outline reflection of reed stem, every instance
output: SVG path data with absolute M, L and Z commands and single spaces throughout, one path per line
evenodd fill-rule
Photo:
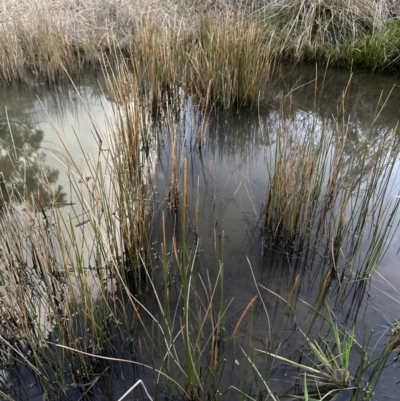
M 0 215 L 3 214 L 6 206 L 6 204 L 8 204 L 10 200 L 7 189 L 5 183 L 4 176 L 2 172 L 0 172 Z

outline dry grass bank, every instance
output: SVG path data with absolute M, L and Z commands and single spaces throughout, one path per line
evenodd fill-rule
M 0 77 L 9 82 L 39 76 L 53 82 L 67 73 L 73 74 L 79 72 L 84 66 L 101 64 L 104 54 L 111 55 L 122 51 L 125 56 L 134 58 L 136 49 L 140 48 L 146 52 L 142 59 L 150 65 L 156 63 L 160 47 L 166 53 L 171 46 L 178 54 L 171 60 L 160 59 L 177 72 L 164 78 L 190 82 L 194 74 L 207 88 L 208 68 L 213 67 L 213 77 L 223 76 L 233 83 L 239 78 L 229 67 L 227 72 L 223 58 L 215 65 L 208 63 L 207 57 L 215 58 L 222 49 L 222 55 L 229 57 L 238 48 L 241 53 L 235 62 L 246 65 L 240 77 L 245 80 L 254 79 L 253 64 L 268 59 L 271 64 L 272 60 L 287 58 L 298 61 L 307 59 L 322 60 L 344 65 L 354 64 L 373 69 L 398 68 L 399 64 L 398 56 L 400 45 L 398 19 L 400 8 L 398 0 L 358 0 L 350 2 L 341 0 L 262 0 L 258 1 L 240 0 L 235 1 L 221 0 L 206 1 L 192 0 L 135 0 L 88 0 L 83 2 L 76 0 L 55 1 L 45 0 L 3 0 L 0 6 Z M 229 54 L 224 53 L 226 42 L 230 42 Z M 232 32 L 239 24 L 243 30 Z M 152 34 L 150 43 L 146 33 Z M 243 42 L 236 47 L 236 41 Z M 204 55 L 204 60 L 197 60 Z
M 9 81 L 25 78 L 27 72 L 46 77 L 50 81 L 56 80 L 59 75 L 65 73 L 64 68 L 71 73 L 80 69 L 85 65 L 99 62 L 101 55 L 105 50 L 117 47 L 123 48 L 132 42 L 135 26 L 144 16 L 151 13 L 155 20 L 166 18 L 173 13 L 168 7 L 172 7 L 172 2 L 146 1 L 106 0 L 91 0 L 83 2 L 72 0 L 59 1 L 39 0 L 28 1 L 22 0 L 7 0 L 2 2 L 0 13 L 0 70 L 3 77 Z

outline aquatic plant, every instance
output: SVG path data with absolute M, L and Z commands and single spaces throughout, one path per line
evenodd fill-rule
M 303 350 L 304 358 L 309 359 L 309 363 L 305 362 L 296 362 L 287 358 L 274 354 L 268 353 L 269 355 L 278 360 L 293 366 L 299 369 L 299 374 L 303 377 L 304 381 L 303 392 L 297 391 L 293 396 L 299 399 L 310 400 L 317 399 L 322 400 L 334 393 L 345 390 L 350 391 L 353 389 L 350 383 L 350 373 L 349 369 L 350 357 L 354 342 L 354 330 L 350 333 L 345 333 L 342 337 L 336 323 L 332 322 L 331 327 L 334 339 L 334 344 L 332 347 L 324 338 L 319 341 L 311 340 L 305 335 L 306 341 L 304 347 L 311 351 Z M 263 349 L 258 351 L 264 353 Z M 299 381 L 303 384 L 303 380 Z
M 315 252 L 328 256 L 324 262 L 330 265 L 334 276 L 356 269 L 353 273 L 359 278 L 369 277 L 380 259 L 381 252 L 393 234 L 394 217 L 399 207 L 398 198 L 390 195 L 392 174 L 395 168 L 399 151 L 397 137 L 397 126 L 381 135 L 372 147 L 367 144 L 367 137 L 360 141 L 355 148 L 348 140 L 349 122 L 338 119 L 331 124 L 327 121 L 319 121 L 313 116 L 294 117 L 297 124 L 293 124 L 292 117 L 280 119 L 275 129 L 275 134 L 269 135 L 268 160 L 268 174 L 269 178 L 268 193 L 265 209 L 264 238 L 266 247 L 280 247 L 293 254 L 305 251 L 309 253 Z M 364 230 L 371 230 L 369 249 L 362 264 L 358 258 L 358 252 L 362 243 Z

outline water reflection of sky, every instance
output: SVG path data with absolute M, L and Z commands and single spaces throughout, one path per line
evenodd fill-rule
M 186 157 L 189 167 L 189 205 L 194 205 L 199 192 L 200 205 L 198 218 L 201 222 L 201 260 L 206 267 L 214 264 L 212 252 L 206 251 L 214 246 L 216 233 L 223 236 L 225 249 L 226 297 L 234 300 L 233 309 L 238 311 L 254 296 L 254 285 L 249 266 L 259 270 L 258 278 L 262 283 L 274 282 L 276 292 L 286 284 L 289 291 L 293 277 L 284 265 L 274 265 L 275 261 L 261 259 L 262 251 L 259 238 L 259 215 L 266 198 L 268 183 L 268 149 L 273 145 L 274 135 L 280 124 L 289 124 L 300 134 L 307 131 L 311 125 L 333 124 L 341 119 L 351 123 L 349 155 L 353 146 L 363 140 L 363 135 L 377 115 L 377 102 L 388 94 L 396 81 L 387 76 L 371 79 L 363 75 L 353 77 L 354 85 L 349 87 L 347 97 L 343 98 L 343 88 L 347 86 L 348 74 L 334 73 L 318 80 L 318 84 L 326 89 L 316 97 L 314 92 L 313 71 L 303 69 L 294 77 L 282 76 L 274 93 L 274 101 L 262 107 L 260 115 L 255 112 L 244 112 L 238 115 L 219 114 L 209 119 L 205 126 L 205 138 L 201 151 L 195 147 L 192 139 L 201 122 L 191 101 L 186 102 L 183 113 L 183 126 L 175 125 L 179 144 L 177 149 L 181 162 Z M 43 135 L 20 135 L 22 147 L 31 146 L 35 153 L 44 152 L 46 166 L 60 173 L 53 182 L 65 191 L 67 201 L 75 202 L 74 195 L 70 192 L 64 151 L 60 145 L 61 140 L 78 167 L 86 164 L 82 161 L 89 155 L 96 155 L 98 145 L 93 130 L 93 120 L 102 132 L 106 132 L 109 101 L 98 88 L 98 83 L 86 77 L 78 86 L 82 100 L 72 86 L 51 90 L 43 86 L 26 89 L 11 88 L 3 91 L 1 102 L 6 106 L 9 121 L 18 121 L 14 128 L 28 127 L 34 134 L 39 129 Z M 362 323 L 357 328 L 357 336 L 362 336 L 362 326 L 365 322 L 368 328 L 377 331 L 374 337 L 377 342 L 389 323 L 400 316 L 400 276 L 398 268 L 400 241 L 400 230 L 394 236 L 392 245 L 380 264 L 378 273 L 373 277 L 364 300 Z M 377 119 L 374 134 L 379 135 L 380 130 L 394 127 L 399 117 L 400 89 L 395 87 L 392 100 L 387 102 Z M 158 201 L 162 204 L 165 200 L 169 176 L 169 146 L 165 142 L 160 151 L 158 166 Z M 399 372 L 392 366 L 382 379 L 380 387 L 396 395 L 395 383 L 399 380 Z M 302 286 L 297 299 L 306 299 L 310 291 L 314 273 L 310 270 L 304 273 L 311 284 Z M 3 156 L 13 151 L 11 135 L 8 142 L 0 144 Z M 399 195 L 400 181 L 395 179 L 391 191 L 391 196 Z M 260 317 L 258 329 L 262 338 L 268 329 Z M 276 299 L 266 297 L 265 301 L 277 314 Z M 308 314 L 306 308 L 300 301 L 297 311 L 300 316 Z M 4 107 L 0 112 L 0 122 L 8 127 Z M 287 348 L 297 342 L 288 335 Z M 396 399 L 387 394 L 376 399 Z M 194 206 L 189 206 L 192 218 L 195 214 Z M 300 80 L 310 83 L 304 86 Z M 40 144 L 32 144 L 40 138 Z M 5 133 L 2 141 L 7 141 Z M 81 174 L 78 168 L 74 173 Z

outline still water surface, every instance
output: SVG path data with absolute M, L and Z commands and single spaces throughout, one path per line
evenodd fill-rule
M 349 84 L 349 72 L 329 72 L 326 76 L 320 75 L 315 80 L 315 70 L 300 67 L 294 72 L 284 71 L 270 89 L 269 100 L 257 111 L 249 111 L 236 114 L 213 114 L 207 122 L 205 139 L 201 152 L 193 147 L 190 140 L 195 106 L 188 100 L 182 118 L 188 121 L 179 132 L 178 159 L 189 161 L 189 205 L 194 205 L 199 197 L 200 268 L 205 269 L 215 265 L 214 251 L 216 234 L 224 249 L 224 297 L 232 302 L 226 325 L 227 332 L 232 331 L 244 308 L 254 296 L 255 288 L 251 270 L 253 270 L 256 281 L 270 290 L 262 294 L 272 325 L 284 308 L 276 295 L 287 297 L 298 274 L 302 277 L 295 296 L 297 313 L 289 314 L 281 333 L 279 353 L 290 356 L 303 340 L 295 328 L 305 320 L 309 310 L 305 302 L 312 302 L 317 295 L 315 269 L 302 262 L 301 271 L 294 269 L 283 250 L 268 252 L 263 248 L 260 218 L 266 199 L 268 186 L 267 159 L 265 132 L 273 131 L 282 117 L 282 107 L 291 111 L 292 124 L 301 130 L 317 116 L 317 121 L 332 120 L 344 109 L 351 128 L 350 138 L 356 145 L 374 122 L 377 137 L 384 130 L 393 129 L 400 119 L 400 81 L 390 76 L 374 76 L 362 73 L 353 75 Z M 34 174 L 29 173 L 29 165 L 34 171 L 38 164 L 44 165 L 54 186 L 59 188 L 59 201 L 66 204 L 64 211 L 72 216 L 80 215 L 74 208 L 77 200 L 69 185 L 64 151 L 60 145 L 61 140 L 77 166 L 83 166 L 85 157 L 98 151 L 98 144 L 93 129 L 93 120 L 101 132 L 106 132 L 111 114 L 110 100 L 100 77 L 85 76 L 76 84 L 81 96 L 69 85 L 52 88 L 37 84 L 27 88 L 3 88 L 0 101 L 0 168 L 6 179 L 22 186 L 25 181 L 35 189 Z M 397 232 L 385 256 L 361 297 L 350 298 L 346 305 L 334 309 L 338 321 L 348 326 L 355 325 L 357 341 L 361 341 L 364 330 L 373 331 L 371 343 L 384 344 L 389 323 L 400 317 L 400 281 L 399 264 L 400 232 Z M 168 192 L 169 162 L 170 150 L 167 143 L 162 143 L 154 151 L 154 174 L 157 192 L 155 201 L 162 210 Z M 398 400 L 400 375 L 399 363 L 395 362 L 386 368 L 376 394 L 376 400 Z M 260 303 L 255 310 L 252 346 L 262 349 L 268 341 L 269 326 Z M 292 373 L 278 363 L 271 377 L 271 383 L 275 383 L 278 394 L 288 390 L 287 382 Z M 226 364 L 231 364 L 230 375 L 225 381 L 240 382 L 243 355 L 233 354 Z M 8 154 L 15 152 L 29 160 L 28 166 L 16 172 L 10 167 Z M 25 387 L 22 393 L 34 400 L 41 400 L 34 383 L 14 380 L 14 386 Z M 117 399 L 132 385 L 132 380 L 115 379 L 111 395 Z M 244 322 L 239 340 L 244 348 L 249 343 L 246 335 L 250 322 Z M 400 177 L 393 177 L 390 196 L 400 195 Z M 160 234 L 160 220 L 155 216 L 153 238 L 155 242 Z M 195 211 L 193 207 L 190 211 L 194 222 Z M 332 306 L 336 302 L 332 295 Z

